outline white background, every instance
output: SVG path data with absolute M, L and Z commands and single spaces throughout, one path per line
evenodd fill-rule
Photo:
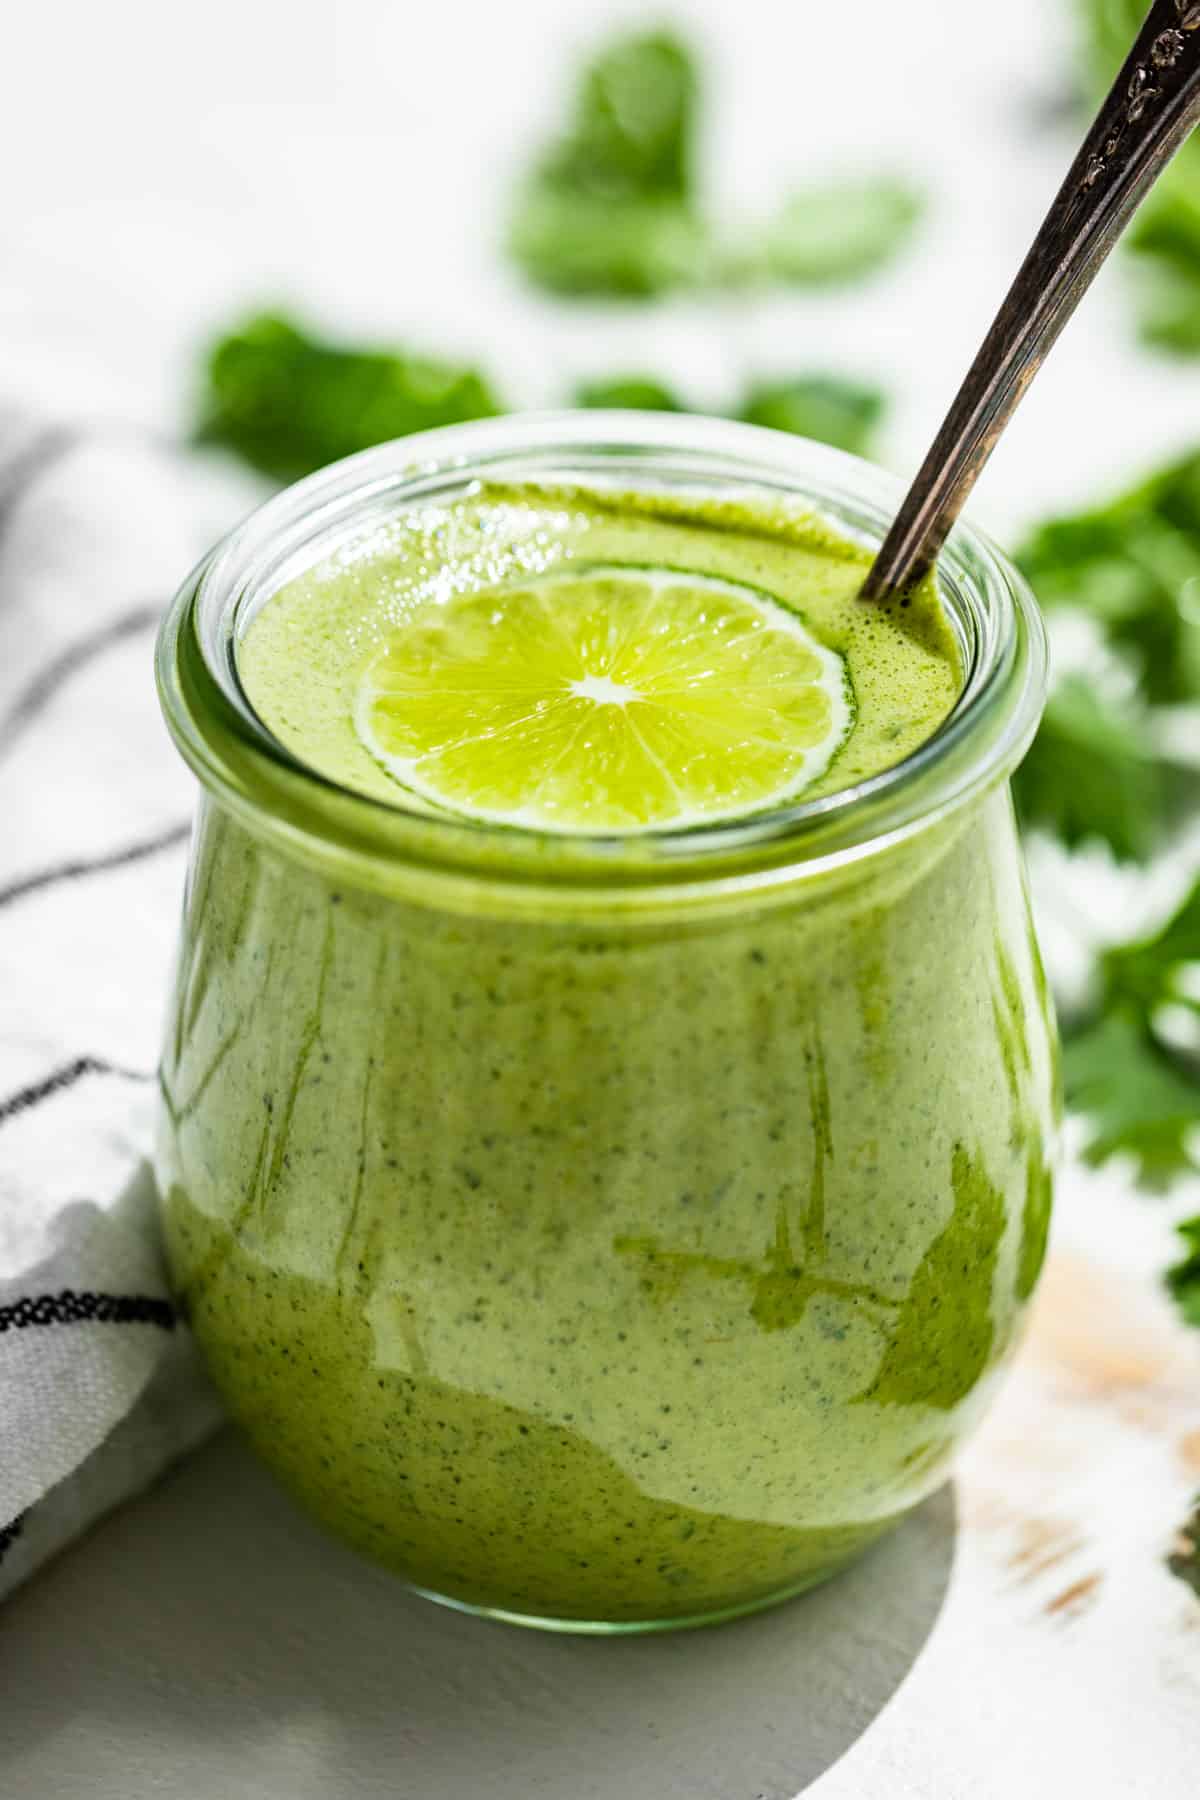
M 497 254 L 506 184 L 527 150 L 561 119 L 565 68 L 611 24 L 647 20 L 629 0 L 520 0 L 435 6 L 360 0 L 298 8 L 279 0 L 215 0 L 193 13 L 133 0 L 25 9 L 5 54 L 0 375 L 12 386 L 177 427 L 198 340 L 241 307 L 282 299 L 328 325 L 480 356 L 515 405 L 554 403 L 578 373 L 642 367 L 687 379 L 698 399 L 718 406 L 743 373 L 831 367 L 878 375 L 900 398 L 889 460 L 908 469 L 927 442 L 1064 168 L 1073 129 L 1061 114 L 1072 81 L 1071 0 L 860 0 L 852 8 L 801 0 L 697 0 L 663 9 L 707 51 L 710 131 L 703 155 L 713 200 L 734 224 L 763 212 L 791 180 L 827 170 L 895 164 L 927 179 L 938 201 L 920 256 L 880 285 L 815 301 L 790 294 L 739 307 L 683 301 L 659 309 L 566 307 L 525 292 Z M 1195 434 L 1200 372 L 1133 352 L 1118 277 L 1097 289 L 1037 385 L 981 488 L 975 514 L 996 529 L 1081 496 Z
M 8 1607 L 0 1621 L 0 1792 L 25 1800 L 370 1796 L 594 1800 L 989 1799 L 1073 1795 L 1184 1800 L 1200 1766 L 1200 1607 L 1161 1565 L 1200 1476 L 1200 1356 L 1156 1292 L 1173 1210 L 1133 1195 L 1120 1170 L 1066 1181 L 1053 1266 L 1023 1363 L 955 1485 L 859 1570 L 799 1607 L 716 1634 L 636 1645 L 540 1640 L 433 1611 L 309 1530 L 234 1444 L 221 1442 L 99 1530 Z M 569 57 L 637 7 L 543 0 L 431 6 L 348 0 L 337 7 L 220 0 L 190 11 L 132 0 L 91 7 L 75 1 L 9 22 L 0 128 L 0 393 L 179 432 L 198 341 L 243 306 L 292 303 L 326 326 L 479 358 L 512 404 L 555 404 L 579 374 L 649 370 L 683 382 L 699 402 L 720 406 L 746 376 L 829 368 L 880 378 L 897 400 L 885 458 L 907 470 L 927 442 L 1071 153 L 1069 0 L 862 0 L 856 5 L 697 0 L 672 12 L 707 49 L 713 129 L 704 150 L 713 198 L 734 223 L 764 209 L 794 175 L 892 162 L 927 180 L 937 199 L 919 254 L 882 282 L 844 295 L 622 309 L 558 306 L 525 293 L 496 254 L 504 192 L 523 152 L 554 120 Z M 1147 358 L 1132 346 L 1123 275 L 1114 268 L 1089 297 L 980 484 L 975 516 L 1005 536 L 1044 511 L 1087 498 L 1200 435 L 1200 368 Z

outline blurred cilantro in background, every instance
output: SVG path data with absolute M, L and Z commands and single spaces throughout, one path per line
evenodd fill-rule
M 1081 1020 L 1067 1019 L 1064 1070 L 1068 1102 L 1087 1117 L 1092 1129 L 1085 1154 L 1095 1163 L 1120 1150 L 1135 1157 L 1142 1185 L 1160 1189 L 1177 1176 L 1200 1168 L 1200 991 L 1190 985 L 1190 972 L 1200 965 L 1200 880 L 1161 930 L 1143 939 L 1108 950 L 1100 959 L 1094 1000 Z M 1169 1029 L 1173 1013 L 1186 1026 L 1183 1045 Z
M 724 241 L 706 212 L 695 176 L 695 144 L 702 125 L 697 57 L 679 37 L 658 32 L 623 37 L 602 48 L 583 68 L 577 80 L 568 131 L 545 150 L 516 189 L 507 242 L 511 257 L 533 283 L 558 294 L 647 299 L 676 288 L 742 284 L 771 279 L 808 285 L 860 279 L 889 262 L 907 243 L 924 207 L 916 187 L 893 176 L 838 181 L 796 192 L 761 233 L 737 247 Z
M 217 340 L 204 359 L 194 435 L 197 442 L 223 446 L 264 474 L 286 483 L 347 455 L 395 437 L 505 411 L 487 377 L 469 366 L 395 349 L 357 347 L 323 340 L 283 313 L 267 312 L 247 318 Z M 825 374 L 751 385 L 730 415 L 867 454 L 887 408 L 884 394 L 873 387 Z M 588 379 L 576 388 L 571 403 L 582 408 L 611 407 L 670 412 L 695 410 L 683 399 L 651 375 Z
M 1090 620 L 1110 667 L 1061 677 L 1052 692 L 1042 727 L 1013 787 L 1024 822 L 1048 831 L 1069 847 L 1102 841 L 1118 861 L 1143 862 L 1169 846 L 1177 827 L 1200 820 L 1200 713 L 1190 715 L 1195 758 L 1187 765 L 1164 749 L 1163 707 L 1195 706 L 1200 700 L 1200 454 L 1193 453 L 1106 505 L 1048 522 L 1032 533 L 1017 557 L 1050 619 L 1072 610 Z M 1200 881 L 1173 917 L 1153 936 L 1110 949 L 1099 960 L 1090 1001 L 1080 1012 L 1062 1016 L 1067 1104 L 1088 1120 L 1087 1158 L 1098 1163 L 1119 1152 L 1133 1158 L 1142 1185 L 1157 1189 L 1200 1166 L 1200 1003 L 1186 986 L 1188 966 L 1200 964 Z M 1184 1038 L 1163 1029 L 1172 1012 L 1191 1021 Z
M 750 423 L 810 438 L 858 454 L 869 454 L 887 411 L 887 398 L 878 388 L 840 377 L 816 374 L 752 384 L 727 415 Z M 621 408 L 667 412 L 694 411 L 678 394 L 648 376 L 585 381 L 576 388 L 572 404 L 582 408 Z
M 707 231 L 697 211 L 693 174 L 699 83 L 692 54 L 682 42 L 664 32 L 620 39 L 601 51 L 583 70 L 577 82 L 570 130 L 545 151 L 519 189 L 510 226 L 509 249 L 533 282 L 556 293 L 646 297 L 706 279 L 711 251 Z
M 1097 838 L 1107 844 L 1118 861 L 1144 861 L 1162 844 L 1166 821 L 1166 782 L 1164 765 L 1155 750 L 1144 711 L 1136 701 L 1102 691 L 1095 682 L 1078 673 L 1062 678 L 1052 693 L 1037 738 L 1015 778 L 1014 789 L 1023 822 L 1047 830 L 1072 849 Z
M 1031 536 L 1020 554 L 1021 565 L 1046 609 L 1068 604 L 1090 612 L 1114 649 L 1134 663 L 1147 700 L 1160 705 L 1200 700 L 1200 453 L 1192 453 L 1106 506 L 1047 523 Z
M 1124 240 L 1141 263 L 1138 293 L 1143 337 L 1153 345 L 1181 354 L 1200 353 L 1200 138 L 1194 135 L 1162 173 Z M 1146 18 L 1149 0 L 1076 0 L 1082 11 L 1091 82 L 1097 101 L 1105 94 Z
M 569 192 L 614 202 L 656 195 L 683 201 L 691 195 L 699 84 L 694 53 L 679 39 L 664 31 L 615 39 L 584 66 L 577 81 L 572 129 L 544 155 L 538 174 Z
M 628 376 L 592 379 L 580 383 L 575 390 L 571 404 L 582 409 L 637 410 L 678 413 L 690 410 L 676 393 L 652 377 Z
M 812 375 L 788 380 L 756 384 L 745 396 L 735 416 L 749 423 L 812 438 L 856 454 L 869 455 L 877 432 L 887 410 L 886 396 L 878 388 L 827 376 Z
M 1099 677 L 1071 675 L 1052 694 L 1043 729 L 1016 781 L 1017 796 L 1027 821 L 1046 827 L 1072 846 L 1097 837 L 1121 860 L 1144 860 L 1160 848 L 1188 797 L 1196 804 L 1200 770 L 1189 775 L 1160 749 L 1154 708 L 1200 702 L 1200 453 L 1175 463 L 1107 505 L 1046 523 L 1029 536 L 1017 559 L 1048 614 L 1074 609 L 1090 618 L 1110 655 L 1134 681 L 1133 693 Z
M 767 271 L 784 281 L 799 284 L 826 285 L 863 279 L 900 252 L 911 236 L 924 211 L 923 195 L 911 182 L 882 175 L 874 180 L 841 179 L 795 191 L 766 230 L 761 251 Z
M 263 313 L 245 321 L 215 342 L 206 359 L 194 436 L 198 442 L 222 445 L 259 470 L 284 484 L 375 443 L 427 429 L 493 415 L 502 410 L 486 379 L 474 369 L 440 359 L 320 341 L 280 314 Z

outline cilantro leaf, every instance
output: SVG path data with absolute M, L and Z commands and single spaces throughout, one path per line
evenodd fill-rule
M 1121 1152 L 1134 1156 L 1140 1183 L 1148 1188 L 1161 1189 L 1177 1176 L 1200 1168 L 1193 1143 L 1200 1125 L 1200 1081 L 1183 1069 L 1131 1010 L 1118 1008 L 1067 1041 L 1064 1052 L 1064 1079 L 1068 1106 L 1091 1120 L 1092 1132 L 1085 1149 L 1086 1160 L 1096 1165 Z
M 668 197 L 628 198 L 613 203 L 597 196 L 576 194 L 555 182 L 539 178 L 523 190 L 510 227 L 509 251 L 531 281 L 549 291 L 569 296 L 647 299 L 673 288 L 698 284 L 705 274 L 709 254 L 706 230 L 684 205 Z
M 923 195 L 914 185 L 897 177 L 885 175 L 871 178 L 837 180 L 795 191 L 766 230 L 762 253 L 768 271 L 780 279 L 794 284 L 829 285 L 861 279 L 881 269 L 907 245 L 924 210 Z
M 696 58 L 680 37 L 660 31 L 622 36 L 601 49 L 581 70 L 564 133 L 544 150 L 518 185 L 508 225 L 508 252 L 532 283 L 557 294 L 647 299 L 682 287 L 746 285 L 764 279 L 811 285 L 860 280 L 888 262 L 908 241 L 924 204 L 914 185 L 891 174 L 837 180 L 795 191 L 770 222 L 747 241 L 724 244 L 711 228 L 695 173 L 695 146 L 700 120 L 700 84 Z
M 1160 930 L 1140 940 L 1112 948 L 1101 957 L 1100 974 L 1107 1003 L 1134 1009 L 1148 1024 L 1160 1008 L 1169 1004 L 1190 1006 L 1200 1012 L 1200 999 L 1191 994 L 1180 980 L 1181 972 L 1191 965 L 1200 965 L 1200 880 L 1196 882 L 1174 914 Z
M 693 143 L 699 85 L 693 54 L 680 39 L 664 31 L 623 36 L 602 50 L 582 71 L 575 98 L 573 120 L 568 133 L 545 153 L 540 172 L 574 191 L 614 199 L 658 194 L 686 200 L 691 194 Z
M 575 406 L 584 409 L 640 410 L 677 413 L 690 410 L 673 391 L 652 377 L 625 376 L 591 379 L 577 385 L 573 400 Z
M 646 297 L 702 279 L 709 263 L 708 234 L 694 206 L 692 167 L 699 82 L 691 53 L 679 39 L 662 32 L 623 37 L 604 49 L 583 70 L 575 97 L 571 124 L 563 137 L 547 149 L 519 188 L 509 227 L 509 253 L 532 281 L 556 293 Z
M 1185 1255 L 1167 1270 L 1165 1279 L 1167 1287 L 1187 1323 L 1200 1327 L 1200 1215 L 1179 1223 L 1177 1229 L 1185 1247 Z
M 1193 141 L 1184 145 L 1173 164 L 1169 164 L 1128 234 L 1128 246 L 1136 259 L 1133 293 L 1138 307 L 1140 336 L 1146 344 L 1177 356 L 1194 356 L 1200 349 L 1200 147 Z
M 206 357 L 195 435 L 198 441 L 220 444 L 265 473 L 284 483 L 370 445 L 424 429 L 501 412 L 494 390 L 476 370 L 448 361 L 321 340 L 284 315 L 265 313 L 241 322 L 215 342 Z M 876 389 L 840 379 L 811 376 L 751 387 L 735 416 L 859 449 L 885 405 Z M 678 412 L 691 410 L 684 398 L 651 375 L 592 378 L 577 385 L 572 401 L 579 407 Z
M 1200 1010 L 1200 1002 L 1188 999 L 1179 972 L 1200 961 L 1200 883 L 1198 879 L 1170 919 L 1156 932 L 1106 951 L 1098 964 L 1099 994 L 1091 1019 L 1066 1042 L 1064 1069 L 1068 1104 L 1091 1118 L 1094 1129 L 1085 1154 L 1096 1163 L 1119 1151 L 1135 1155 L 1144 1185 L 1161 1188 L 1179 1174 L 1200 1168 L 1200 1065 L 1162 1040 L 1155 1022 L 1166 1004 L 1190 1004 Z
M 1073 606 L 1093 615 L 1115 650 L 1134 662 L 1145 698 L 1153 704 L 1177 704 L 1200 698 L 1200 453 L 1192 453 L 1104 507 L 1047 523 L 1031 536 L 1016 558 L 1044 607 Z
M 1014 779 L 1014 793 L 1023 822 L 1054 832 L 1069 848 L 1095 838 L 1107 843 L 1118 860 L 1143 860 L 1154 850 L 1162 837 L 1166 814 L 1166 788 L 1163 766 L 1157 757 L 1142 712 L 1127 701 L 1103 695 L 1084 676 L 1067 676 L 1052 693 L 1037 737 Z
M 485 378 L 474 369 L 439 359 L 394 351 L 358 349 L 320 340 L 283 316 L 266 312 L 247 320 L 213 344 L 206 361 L 196 438 L 232 449 L 255 468 L 285 483 L 335 460 L 380 442 L 429 428 L 496 414 L 501 408 Z
M 1024 819 L 1054 832 L 1070 847 L 1094 837 L 1107 843 L 1119 860 L 1144 860 L 1162 844 L 1172 823 L 1196 807 L 1200 782 L 1156 747 L 1152 707 L 1200 701 L 1200 452 L 1184 457 L 1105 506 L 1047 523 L 1032 535 L 1017 558 L 1045 608 L 1074 607 L 1092 616 L 1114 654 L 1134 668 L 1139 696 L 1131 700 L 1100 690 L 1078 674 L 1063 681 L 1051 696 L 1043 727 L 1013 786 Z
M 732 416 L 743 421 L 821 441 L 860 454 L 869 449 L 875 428 L 886 412 L 886 396 L 875 387 L 836 376 L 811 375 L 750 385 Z M 608 379 L 593 379 L 577 386 L 573 403 L 583 408 L 608 407 L 670 412 L 693 411 L 679 395 L 652 377 L 619 377 Z
M 814 375 L 760 384 L 750 387 L 737 414 L 744 421 L 812 438 L 858 454 L 866 454 L 886 410 L 886 398 L 879 389 L 843 378 Z

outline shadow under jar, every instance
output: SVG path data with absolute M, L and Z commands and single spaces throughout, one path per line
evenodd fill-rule
M 847 791 L 733 823 L 638 840 L 554 839 L 386 805 L 338 786 L 296 760 L 260 723 L 238 682 L 236 648 L 261 604 L 348 532 L 406 507 L 443 504 L 479 478 L 798 497 L 850 535 L 877 542 L 899 497 L 888 477 L 839 453 L 744 426 L 619 414 L 495 421 L 392 444 L 321 473 L 267 505 L 201 564 L 175 601 L 159 642 L 159 686 L 174 739 L 203 784 L 164 1061 L 158 1167 L 172 1278 L 219 1387 L 258 1451 L 319 1520 L 435 1598 L 529 1623 L 579 1630 L 640 1630 L 701 1623 L 774 1603 L 831 1575 L 941 1483 L 953 1451 L 979 1420 L 1014 1344 L 1045 1253 L 1056 1104 L 1055 1046 L 1007 785 L 1044 700 L 1045 649 L 1035 606 L 1011 566 L 969 528 L 956 530 L 941 561 L 942 598 L 962 650 L 963 690 L 950 718 L 904 763 Z

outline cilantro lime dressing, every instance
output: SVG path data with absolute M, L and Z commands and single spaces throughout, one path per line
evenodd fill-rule
M 364 671 L 398 631 L 418 629 L 456 596 L 539 580 L 577 565 L 585 570 L 615 565 L 734 583 L 799 619 L 826 650 L 842 660 L 853 700 L 854 726 L 830 762 L 796 791 L 809 799 L 849 786 L 901 760 L 930 736 L 952 708 L 960 684 L 956 643 L 931 583 L 904 608 L 867 606 L 857 600 L 869 553 L 809 515 L 748 500 L 691 501 L 637 493 L 602 496 L 590 491 L 486 488 L 456 503 L 411 509 L 338 550 L 279 591 L 255 617 L 238 652 L 242 680 L 263 722 L 300 758 L 343 784 L 396 804 L 409 805 L 420 798 L 386 769 L 355 723 Z
M 556 907 L 507 918 L 500 903 L 440 910 L 300 865 L 211 802 L 202 813 L 172 1027 L 164 1059 L 160 1174 L 174 1278 L 219 1384 L 253 1439 L 310 1509 L 354 1543 L 431 1591 L 524 1615 L 615 1622 L 692 1619 L 755 1605 L 823 1578 L 940 1482 L 950 1453 L 983 1408 L 1035 1281 L 1045 1245 L 1052 1074 L 1047 1020 L 1007 794 L 997 790 L 964 815 L 837 878 L 683 919 L 593 908 L 583 924 Z M 574 555 L 698 568 L 775 593 L 847 660 L 858 706 L 854 732 L 824 780 L 830 788 L 880 768 L 929 734 L 952 702 L 958 671 L 947 625 L 928 592 L 900 620 L 855 606 L 861 553 L 816 526 L 752 508 L 489 492 L 442 516 L 402 520 L 296 582 L 262 610 L 242 648 L 242 676 L 262 716 L 310 763 L 382 798 L 396 791 L 346 723 L 347 684 L 386 631 L 465 570 L 492 581 Z

